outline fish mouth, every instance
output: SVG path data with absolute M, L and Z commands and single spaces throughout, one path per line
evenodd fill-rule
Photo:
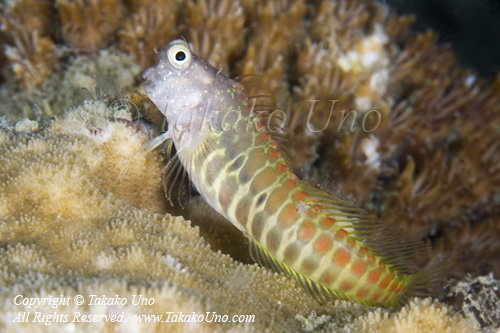
M 155 78 L 158 79 L 158 74 L 154 67 L 150 67 L 152 68 L 149 68 L 144 72 L 142 76 L 145 81 L 149 84 L 152 84 L 155 80 Z
M 161 82 L 160 76 L 157 70 L 153 67 L 148 69 L 144 72 L 142 76 L 145 81 L 144 86 L 143 84 L 143 89 L 146 93 L 148 96 L 152 96 L 154 93 L 157 87 L 159 82 Z

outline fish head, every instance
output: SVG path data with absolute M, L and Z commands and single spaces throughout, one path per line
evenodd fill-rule
M 166 117 L 170 127 L 184 128 L 195 125 L 205 118 L 215 118 L 212 114 L 215 110 L 214 106 L 218 98 L 219 92 L 224 90 L 224 85 L 229 87 L 233 84 L 232 80 L 225 77 L 216 69 L 203 59 L 194 54 L 185 40 L 178 39 L 169 43 L 166 48 L 159 53 L 157 64 L 144 72 L 143 76 L 146 81 L 144 90 L 151 100 Z

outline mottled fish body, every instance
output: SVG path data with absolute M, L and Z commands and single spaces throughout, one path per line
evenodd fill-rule
M 415 273 L 412 269 L 415 260 L 426 246 L 423 242 L 404 239 L 381 222 L 350 202 L 316 189 L 294 176 L 287 158 L 275 140 L 266 130 L 261 118 L 252 111 L 252 104 L 245 94 L 241 84 L 224 76 L 204 60 L 193 54 L 185 40 L 174 40 L 160 53 L 157 65 L 147 70 L 144 75 L 147 82 L 144 91 L 168 120 L 168 131 L 164 136 L 173 140 L 180 161 L 187 171 L 193 183 L 208 204 L 246 234 L 250 238 L 252 255 L 258 262 L 295 278 L 303 288 L 322 303 L 334 299 L 351 299 L 362 303 L 388 306 L 400 304 L 409 296 L 420 295 L 439 272 L 439 267 Z

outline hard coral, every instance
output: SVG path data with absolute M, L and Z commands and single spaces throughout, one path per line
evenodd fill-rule
M 450 291 L 450 295 L 463 298 L 463 303 L 461 311 L 467 316 L 472 318 L 475 317 L 486 328 L 485 331 L 494 331 L 500 329 L 500 281 L 494 278 L 493 273 L 486 276 L 480 276 L 473 279 L 469 274 L 461 281 L 456 282 L 451 285 Z
M 120 48 L 131 54 L 135 61 L 143 68 L 153 65 L 156 61 L 156 54 L 150 50 L 160 49 L 167 43 L 177 35 L 177 30 L 175 18 L 177 14 L 177 7 L 171 2 L 163 2 L 159 1 L 155 2 L 149 2 L 140 5 L 133 5 L 137 2 L 132 3 L 132 13 L 118 33 L 120 38 Z
M 449 308 L 429 299 L 413 299 L 396 314 L 389 316 L 381 311 L 375 311 L 356 319 L 351 327 L 355 331 L 394 332 L 442 332 L 446 331 L 457 332 L 474 332 L 479 330 L 477 322 L 472 319 L 465 320 L 459 315 L 452 312 Z
M 281 106 L 286 100 L 290 86 L 289 82 L 292 78 L 287 77 L 287 64 L 291 59 L 293 47 L 303 34 L 303 22 L 306 12 L 306 7 L 304 1 L 280 1 L 272 2 L 260 1 L 258 6 L 254 2 L 244 1 L 243 6 L 247 11 L 250 33 L 244 57 L 238 64 L 238 72 L 242 75 L 252 74 L 260 76 L 264 92 L 271 96 L 277 105 Z
M 116 100 L 125 97 L 128 91 L 131 91 L 135 83 L 134 78 L 140 71 L 139 67 L 129 56 L 115 49 L 105 49 L 96 54 L 83 55 L 73 59 L 66 64 L 64 72 L 58 72 L 42 82 L 44 89 L 32 89 L 20 92 L 17 84 L 6 85 L 4 89 L 0 89 L 0 98 L 4 101 L 0 105 L 0 113 L 13 121 L 18 121 L 27 118 L 45 123 L 52 117 L 59 115 L 66 109 L 82 102 L 88 98 L 107 98 L 110 104 Z
M 14 46 L 7 46 L 5 50 L 5 54 L 11 65 L 15 75 L 22 83 L 25 88 L 39 88 L 46 79 L 61 65 L 56 61 L 60 54 L 51 39 L 41 36 L 39 32 L 35 30 L 31 34 L 24 31 L 14 37 Z
M 8 0 L 1 4 L 0 5 L 1 12 L 0 20 L 3 30 L 13 38 L 18 34 L 19 30 L 30 33 L 35 31 L 44 36 L 51 36 L 53 33 L 53 24 L 54 12 L 51 0 Z
M 4 55 L 10 66 L 10 70 L 25 89 L 40 88 L 43 81 L 49 77 L 55 71 L 62 66 L 57 60 L 61 55 L 54 42 L 50 37 L 53 31 L 51 27 L 53 12 L 50 1 L 44 0 L 39 1 L 27 0 L 19 0 L 17 1 L 9 1 L 4 4 L 0 4 L 0 25 L 1 29 L 0 36 L 0 40 L 4 48 Z M 3 43 L 4 38 L 9 44 Z
M 244 14 L 239 1 L 221 0 L 190 0 L 186 2 L 185 21 L 188 40 L 192 43 L 195 53 L 199 55 L 208 61 L 217 68 L 221 68 L 227 74 L 229 75 L 228 64 L 240 56 L 243 47 L 245 34 L 244 23 Z
M 123 13 L 122 5 L 120 0 L 57 0 L 57 6 L 61 22 L 63 39 L 70 45 L 83 52 L 87 52 L 96 51 L 103 47 L 107 46 L 121 24 Z

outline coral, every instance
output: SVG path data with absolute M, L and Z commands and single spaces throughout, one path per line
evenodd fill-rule
M 0 104 L 0 115 L 6 116 L 13 121 L 18 121 L 27 118 L 44 122 L 54 116 L 60 115 L 63 110 L 81 102 L 87 98 L 107 98 L 110 104 L 116 100 L 125 97 L 133 88 L 135 83 L 134 78 L 140 70 L 139 66 L 132 61 L 129 56 L 115 49 L 105 49 L 96 54 L 84 55 L 74 58 L 66 64 L 65 72 L 59 72 L 51 76 L 43 82 L 44 89 L 31 89 L 27 91 L 19 91 L 17 85 L 8 85 L 0 90 L 0 97 L 4 103 Z M 139 116 L 136 111 L 134 116 Z
M 43 36 L 50 36 L 53 32 L 53 19 L 54 13 L 51 1 L 49 0 L 8 0 L 4 2 L 6 3 L 0 4 L 0 8 L 2 12 L 0 21 L 2 25 L 2 30 L 6 32 L 12 39 L 21 30 L 30 33 L 36 31 Z
M 164 121 L 141 94 L 139 74 L 156 59 L 154 48 L 160 49 L 169 39 L 184 36 L 197 52 L 228 75 L 239 78 L 249 95 L 267 95 L 272 98 L 258 100 L 258 108 L 284 111 L 282 138 L 287 140 L 292 166 L 301 177 L 329 191 L 343 194 L 402 231 L 428 241 L 433 247 L 428 259 L 432 263 L 448 257 L 454 264 L 442 279 L 500 273 L 500 199 L 499 147 L 500 109 L 500 76 L 488 81 L 457 65 L 449 46 L 438 44 L 438 36 L 431 31 L 416 33 L 410 29 L 414 18 L 397 16 L 386 7 L 369 0 L 285 0 L 275 1 L 179 0 L 170 2 L 157 0 L 64 0 L 52 1 L 10 0 L 0 4 L 2 28 L 0 41 L 6 51 L 0 58 L 4 78 L 0 90 L 0 125 L 3 139 L 33 147 L 51 146 L 86 147 L 60 156 L 75 164 L 74 169 L 53 164 L 48 150 L 31 167 L 43 174 L 59 173 L 58 180 L 74 171 L 73 180 L 93 174 L 83 182 L 103 196 L 81 207 L 110 203 L 121 222 L 146 227 L 154 215 L 143 213 L 145 208 L 162 214 L 166 211 L 193 219 L 205 241 L 197 235 L 189 240 L 220 250 L 245 263 L 251 262 L 242 236 L 214 214 L 205 213 L 207 209 L 196 197 L 186 203 L 184 210 L 167 206 L 161 194 L 161 161 L 138 155 L 138 161 L 117 181 L 117 170 L 131 161 L 112 150 L 122 141 L 131 144 L 125 151 L 140 150 L 139 133 L 151 134 Z M 28 200 L 17 193 L 13 182 L 9 188 L 16 200 L 9 212 L 9 223 L 0 227 L 33 222 L 37 229 L 41 224 L 23 213 L 38 207 L 55 219 L 54 226 L 77 228 L 80 220 L 57 220 L 58 205 L 46 205 L 50 192 Z M 227 309 L 214 294 L 198 294 L 171 285 L 157 288 L 169 295 L 181 293 L 184 301 L 198 309 Z M 309 308 L 298 316 L 305 327 L 327 327 L 326 311 L 297 296 Z M 155 181 L 146 183 L 155 188 L 152 199 L 139 183 L 128 183 L 141 174 L 146 160 L 154 164 Z M 97 284 L 106 280 L 103 271 L 94 270 L 87 274 L 77 275 L 83 289 L 77 289 L 75 281 L 71 290 L 98 290 Z M 37 247 L 42 238 L 22 243 L 23 250 L 35 252 L 41 259 L 31 274 L 47 265 L 47 245 Z M 442 306 L 415 300 L 418 306 L 408 305 L 407 313 L 418 313 L 419 306 L 430 314 L 447 318 Z M 85 112 L 95 116 L 92 110 L 113 110 L 110 124 L 91 121 L 83 116 Z M 236 271 L 250 269 L 235 263 L 215 264 L 219 260 L 207 249 L 202 253 L 210 255 L 216 271 L 226 264 Z M 167 250 L 140 247 L 143 254 L 158 265 L 155 252 L 165 255 Z M 297 326 L 297 312 L 280 309 L 278 315 Z M 65 278 L 76 277 L 77 265 L 73 263 L 68 272 Z M 112 214 L 92 220 L 109 225 Z M 76 156 L 91 146 L 96 156 Z M 74 211 L 61 209 L 60 216 L 70 219 Z M 104 236 L 93 233 L 92 245 L 101 242 Z M 271 277 L 278 287 L 291 288 L 276 277 Z M 446 301 L 461 307 L 463 302 L 449 296 Z M 37 173 L 19 165 L 29 176 L 36 178 Z M 68 190 L 58 188 L 55 182 L 49 182 L 55 193 Z M 126 280 L 120 280 L 117 285 L 116 290 L 126 288 Z M 32 189 L 48 180 L 41 178 L 32 184 Z M 74 192 L 65 199 L 77 205 Z M 85 130 L 74 127 L 86 118 Z M 167 229 L 171 218 L 165 217 L 161 223 Z M 3 161 L 8 174 L 13 162 Z M 82 235 L 75 244 L 90 242 Z M 310 118 L 311 100 L 317 100 Z M 136 235 L 130 227 L 124 235 Z M 201 284 L 206 287 L 217 289 L 213 284 Z M 272 294 L 270 287 L 263 287 L 266 293 Z M 261 277 L 263 270 L 252 268 Z M 57 288 L 42 289 L 56 293 Z M 246 74 L 258 74 L 256 80 Z M 292 295 L 302 295 L 293 288 Z M 110 255 L 109 248 L 101 258 Z
M 457 296 L 463 298 L 462 309 L 463 313 L 468 317 L 475 318 L 482 323 L 485 330 L 493 332 L 498 330 L 500 326 L 500 281 L 495 279 L 492 273 L 488 274 L 490 275 L 473 278 L 469 275 L 465 277 L 462 281 L 458 281 L 451 285 L 450 292 L 450 296 Z
M 54 71 L 60 69 L 61 65 L 57 60 L 61 55 L 60 50 L 56 48 L 54 41 L 50 37 L 52 30 L 51 25 L 53 13 L 50 1 L 44 0 L 37 1 L 29 0 L 13 0 L 0 5 L 0 26 L 3 34 L 0 33 L 0 41 L 4 48 L 4 55 L 10 66 L 13 73 L 25 89 L 39 88 L 45 79 L 49 77 Z M 2 41 L 4 38 L 10 45 Z
M 77 0 L 73 1 L 67 0 L 57 0 L 57 6 L 61 23 L 63 39 L 69 44 L 82 52 L 90 52 L 98 50 L 106 46 L 119 28 L 123 17 L 123 10 L 120 0 Z
M 252 1 L 243 1 L 243 6 L 246 10 L 250 27 L 250 34 L 244 57 L 238 64 L 238 72 L 242 75 L 258 75 L 264 92 L 272 97 L 277 106 L 281 106 L 287 99 L 287 92 L 290 87 L 287 76 L 286 65 L 290 59 L 293 48 L 303 33 L 303 19 L 306 13 L 306 7 L 303 1 L 289 1 L 285 0 L 272 2 L 260 1 L 256 4 Z
M 427 332 L 434 331 L 471 332 L 478 331 L 478 323 L 471 319 L 465 320 L 459 315 L 451 313 L 450 309 L 430 299 L 413 299 L 397 313 L 391 316 L 380 310 L 376 310 L 356 319 L 351 326 L 354 331 L 395 332 Z
M 17 78 L 21 81 L 23 86 L 27 88 L 40 87 L 44 80 L 50 76 L 59 66 L 57 59 L 60 55 L 57 49 L 51 39 L 41 36 L 36 29 L 30 34 L 24 32 L 14 37 L 14 47 L 7 46 L 5 50 L 5 55 L 12 67 L 12 70 Z
M 199 230 L 181 217 L 154 213 L 166 211 L 161 182 L 163 160 L 159 151 L 144 156 L 142 149 L 148 136 L 132 122 L 126 110 L 107 107 L 105 101 L 89 100 L 38 130 L 32 125 L 14 126 L 25 130 L 20 132 L 5 124 L 0 130 L 0 259 L 3 269 L 0 275 L 1 330 L 38 331 L 42 330 L 143 331 L 204 331 L 293 331 L 317 329 L 347 331 L 369 328 L 379 332 L 420 324 L 452 330 L 475 329 L 474 321 L 456 315 L 443 305 L 418 299 L 397 313 L 341 301 L 322 306 L 309 297 L 294 281 L 253 264 L 242 264 L 219 251 L 215 252 L 201 236 Z M 165 314 L 169 312 L 209 316 L 206 312 L 221 315 L 250 315 L 255 317 L 252 323 L 211 322 L 171 323 L 145 323 L 135 320 L 135 316 Z M 51 298 L 84 296 L 86 303 L 79 306 L 72 301 L 65 305 L 44 304 L 36 307 L 14 304 L 13 299 L 17 295 Z M 76 312 L 82 315 L 123 315 L 127 323 L 72 322 Z M 89 305 L 91 295 L 126 298 L 127 304 Z M 153 301 L 150 305 L 133 305 L 133 294 Z M 19 313 L 31 312 L 30 322 L 14 322 Z M 33 322 L 37 312 L 44 315 L 40 322 Z
M 222 69 L 225 74 L 230 74 L 228 67 L 229 61 L 233 61 L 240 56 L 243 48 L 245 32 L 244 29 L 244 14 L 239 1 L 221 0 L 189 0 L 186 4 L 185 21 L 187 32 L 187 38 L 191 42 L 196 53 L 211 63 L 214 67 Z
M 154 1 L 150 1 L 145 4 L 140 1 L 137 5 L 135 1 L 131 5 L 131 15 L 124 24 L 122 29 L 119 30 L 120 44 L 120 48 L 131 54 L 142 69 L 153 65 L 156 61 L 156 54 L 150 50 L 159 49 L 176 36 L 177 30 L 175 20 L 177 10 L 173 2 Z

